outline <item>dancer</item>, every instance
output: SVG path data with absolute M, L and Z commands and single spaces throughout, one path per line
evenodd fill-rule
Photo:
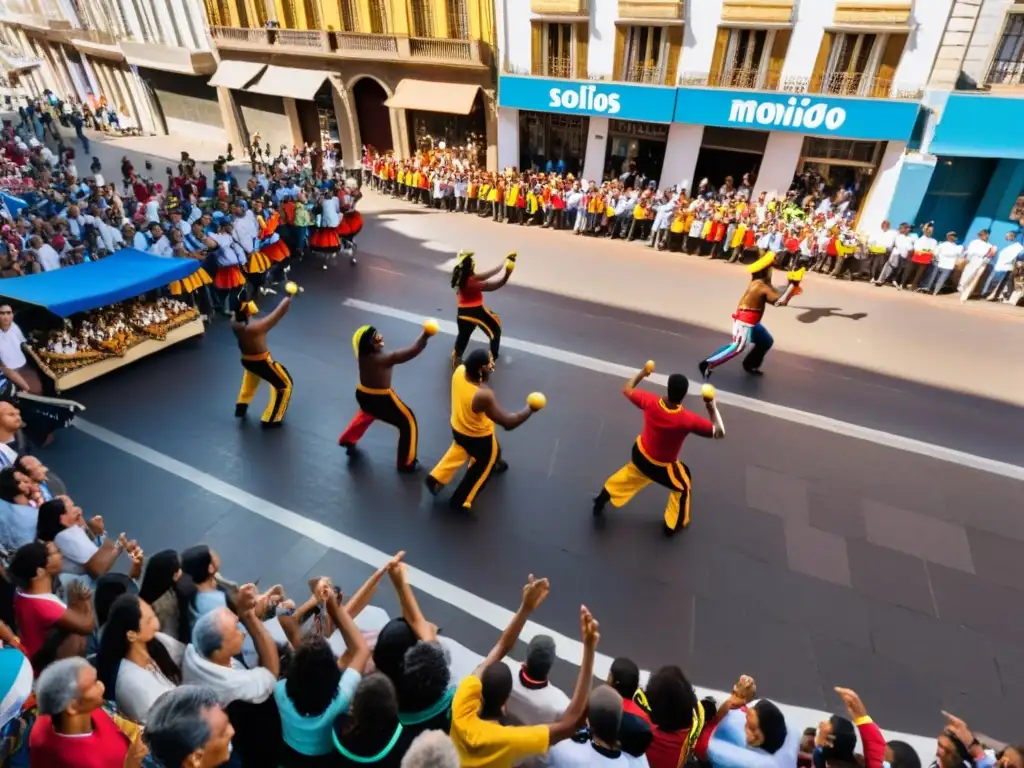
M 281 364 L 273 360 L 267 346 L 266 336 L 289 311 L 293 297 L 300 289 L 290 281 L 286 286 L 287 296 L 266 316 L 257 320 L 250 319 L 259 311 L 254 301 L 247 301 L 233 314 L 232 327 L 238 342 L 244 374 L 235 409 L 235 418 L 244 418 L 261 380 L 266 381 L 272 388 L 270 399 L 261 419 L 261 427 L 272 428 L 281 426 L 291 398 L 293 383 L 289 373 Z
M 511 415 L 501 408 L 493 391 L 486 383 L 495 365 L 489 351 L 479 349 L 471 352 L 453 374 L 451 391 L 452 409 L 451 422 L 453 441 L 445 454 L 425 479 L 425 486 L 436 496 L 468 459 L 469 466 L 463 479 L 452 495 L 450 505 L 456 508 L 470 509 L 478 493 L 492 474 L 506 471 L 509 465 L 503 460 L 494 429 L 495 422 L 509 432 L 520 426 L 536 411 L 544 407 L 544 396 L 533 392 L 528 399 L 528 407 Z
M 437 332 L 437 322 L 429 319 L 424 325 L 423 331 L 412 346 L 393 352 L 384 352 L 383 336 L 372 326 L 363 326 L 355 332 L 352 341 L 359 368 L 359 381 L 355 395 L 359 409 L 339 439 L 339 443 L 350 455 L 355 452 L 357 443 L 372 423 L 378 419 L 397 428 L 399 432 L 397 466 L 399 472 L 415 472 L 418 468 L 417 449 L 418 425 L 412 410 L 400 399 L 391 387 L 392 370 L 394 366 L 410 361 L 419 355 L 426 347 L 428 339 Z
M 652 360 L 625 384 L 623 394 L 644 413 L 643 430 L 633 446 L 631 460 L 609 478 L 594 501 L 593 514 L 599 517 L 609 501 L 616 507 L 622 507 L 638 492 L 653 482 L 669 489 L 670 493 L 664 513 L 664 534 L 669 537 L 690 525 L 691 473 L 688 466 L 678 459 L 684 440 L 689 434 L 718 439 L 725 437 L 724 426 L 714 399 L 714 387 L 706 384 L 701 391 L 710 420 L 683 409 L 682 402 L 687 393 L 689 384 L 687 377 L 677 373 L 669 376 L 665 399 L 636 387 L 655 370 Z
M 510 253 L 503 264 L 480 274 L 476 273 L 473 252 L 464 251 L 459 253 L 457 262 L 452 274 L 451 287 L 456 290 L 458 297 L 457 321 L 458 331 L 452 355 L 453 369 L 458 367 L 474 329 L 479 326 L 489 338 L 491 355 L 494 361 L 498 360 L 501 334 L 501 324 L 499 318 L 484 305 L 483 293 L 496 291 L 507 283 L 514 269 L 517 253 Z
M 777 306 L 786 306 L 791 299 L 802 291 L 797 289 L 803 276 L 799 271 L 790 275 L 791 285 L 781 292 L 771 285 L 772 268 L 776 254 L 769 252 L 748 267 L 752 277 L 733 317 L 732 341 L 698 364 L 699 370 L 705 380 L 709 378 L 713 370 L 741 353 L 749 344 L 754 347 L 743 360 L 743 368 L 749 375 L 762 376 L 761 366 L 766 355 L 773 345 L 773 338 L 761 322 L 767 301 Z
M 337 230 L 343 250 L 349 255 L 352 265 L 357 262 L 355 256 L 356 246 L 354 239 L 359 233 L 363 226 L 363 220 L 360 212 L 356 210 L 356 206 L 362 195 L 358 182 L 352 177 L 345 179 L 343 194 L 339 197 L 339 202 L 342 219 Z
M 333 264 L 341 247 L 338 230 L 342 220 L 339 201 L 332 189 L 328 188 L 319 204 L 319 225 L 310 238 L 309 243 L 310 250 L 324 259 L 323 269 L 327 269 L 328 263 Z
M 287 261 L 290 255 L 290 250 L 278 231 L 281 221 L 280 213 L 275 210 L 267 212 L 261 200 L 255 200 L 253 204 L 253 209 L 259 229 L 259 238 L 257 244 L 260 253 L 268 259 L 271 264 L 268 276 L 272 283 L 285 279 L 290 268 Z

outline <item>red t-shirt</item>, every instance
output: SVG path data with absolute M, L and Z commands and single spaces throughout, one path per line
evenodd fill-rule
M 690 728 L 672 732 L 660 730 L 657 726 L 652 726 L 652 741 L 645 754 L 650 768 L 679 768 L 683 749 L 689 736 Z
M 50 630 L 66 609 L 66 605 L 52 593 L 40 594 L 28 594 L 17 591 L 14 597 L 14 611 L 20 640 L 25 653 L 30 659 L 41 649 Z
M 475 276 L 470 276 L 463 287 L 458 290 L 458 307 L 477 307 L 483 305 L 483 299 L 481 286 L 484 283 Z
M 44 715 L 38 718 L 31 731 L 29 745 L 30 768 L 120 768 L 123 764 L 129 748 L 129 739 L 117 726 L 106 712 L 99 708 L 91 713 L 93 729 L 91 734 L 75 735 L 63 735 L 54 730 L 50 716 Z
M 650 392 L 634 389 L 626 395 L 630 401 L 644 412 L 644 424 L 640 439 L 643 449 L 650 458 L 658 462 L 669 463 L 676 461 L 686 438 L 691 432 L 703 437 L 713 437 L 713 426 L 711 421 L 686 410 L 681 405 L 671 410 L 660 397 Z

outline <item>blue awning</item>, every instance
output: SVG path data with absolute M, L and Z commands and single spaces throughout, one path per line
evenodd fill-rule
M 161 258 L 130 248 L 121 250 L 103 259 L 39 274 L 0 280 L 0 299 L 40 306 L 61 317 L 67 317 L 76 313 L 98 308 L 131 298 L 189 276 L 202 265 L 198 260 L 183 258 Z

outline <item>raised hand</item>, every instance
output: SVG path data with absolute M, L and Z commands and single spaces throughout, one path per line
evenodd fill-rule
M 522 592 L 522 607 L 529 612 L 535 611 L 546 598 L 550 591 L 550 587 L 548 579 L 544 578 L 540 579 L 535 579 L 534 574 L 529 574 L 527 585 L 524 585 Z

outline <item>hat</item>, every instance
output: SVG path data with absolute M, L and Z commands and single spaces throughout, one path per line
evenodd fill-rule
M 355 357 L 358 359 L 361 353 L 367 351 L 364 348 L 364 339 L 368 339 L 372 341 L 376 334 L 376 329 L 371 325 L 364 325 L 355 332 L 352 338 L 352 344 Z
M 524 668 L 527 676 L 534 680 L 546 680 L 556 657 L 555 641 L 549 635 L 537 635 L 528 643 Z
M 775 253 L 770 251 L 763 256 L 748 266 L 747 271 L 751 274 L 755 274 L 762 271 L 767 268 L 771 267 L 775 261 Z

